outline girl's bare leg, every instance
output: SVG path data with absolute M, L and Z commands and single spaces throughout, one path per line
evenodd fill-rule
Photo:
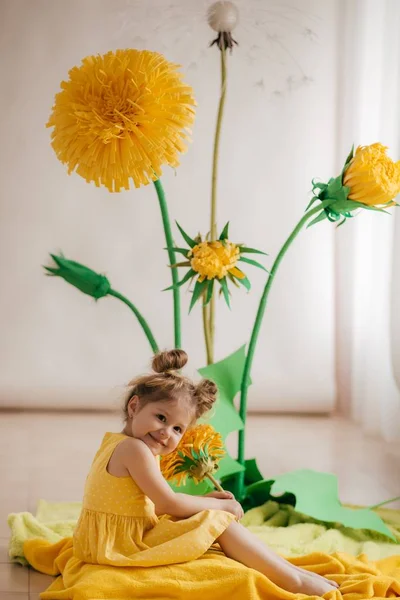
M 269 578 L 273 583 L 286 590 L 294 593 L 299 592 L 309 595 L 322 595 L 337 588 L 337 584 L 313 573 L 304 570 L 291 564 L 271 550 L 248 530 L 237 522 L 233 522 L 217 540 L 225 554 L 229 557 L 243 564 L 260 572 Z

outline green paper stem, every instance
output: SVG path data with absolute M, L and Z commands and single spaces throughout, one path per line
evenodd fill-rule
M 164 190 L 160 179 L 154 181 L 154 184 L 158 198 L 161 212 L 169 260 L 170 266 L 176 263 L 174 245 L 166 200 Z M 180 291 L 178 286 L 177 286 L 179 278 L 177 268 L 171 268 L 173 287 L 174 325 L 174 340 L 175 348 L 181 348 L 181 324 Z
M 203 305 L 202 309 L 203 319 L 203 327 L 206 350 L 207 365 L 212 364 L 211 342 L 210 337 L 208 325 L 208 311 L 209 305 L 205 305 L 206 299 L 206 292 L 203 296 Z
M 159 348 L 147 322 L 139 311 L 128 299 L 118 292 L 112 289 L 110 289 L 107 294 L 116 298 L 120 300 L 128 306 L 132 311 L 135 315 L 139 322 L 148 340 L 154 354 L 159 353 Z
M 211 474 L 207 474 L 206 476 L 213 484 L 216 489 L 217 490 L 221 492 L 225 491 L 224 490 L 222 487 Z
M 212 172 L 211 199 L 210 236 L 210 241 L 217 241 L 217 220 L 216 216 L 217 202 L 217 182 L 218 172 L 219 150 L 221 132 L 224 109 L 226 94 L 226 81 L 227 77 L 226 56 L 226 49 L 224 45 L 220 50 L 221 65 L 221 90 L 219 103 L 214 141 Z M 215 293 L 213 295 L 207 309 L 202 316 L 207 318 L 210 342 L 210 346 L 207 352 L 207 360 L 208 364 L 212 364 L 214 360 L 215 319 Z
M 278 268 L 287 250 L 306 223 L 313 215 L 322 210 L 331 203 L 330 199 L 322 202 L 305 213 L 287 239 L 280 250 L 274 262 L 268 277 L 259 305 L 251 336 L 243 372 L 241 387 L 240 405 L 239 414 L 244 424 L 246 423 L 247 403 L 247 399 L 249 383 L 253 359 L 259 334 L 267 303 L 268 295 Z M 238 449 L 238 462 L 243 466 L 245 462 L 245 427 L 239 432 Z M 244 493 L 244 471 L 237 474 L 238 481 L 237 492 L 239 499 L 243 497 Z
M 371 510 L 379 508 L 383 506 L 400 500 L 400 496 L 399 496 L 388 499 L 382 502 L 368 507 Z

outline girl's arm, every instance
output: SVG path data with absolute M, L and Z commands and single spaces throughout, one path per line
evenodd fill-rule
M 174 492 L 170 487 L 160 472 L 153 455 L 145 443 L 135 438 L 131 438 L 119 445 L 119 458 L 131 476 L 143 492 L 147 496 L 154 502 L 156 514 L 167 514 L 180 518 L 186 518 L 204 510 L 212 509 L 221 510 L 234 514 L 237 518 L 241 518 L 243 512 L 239 503 L 233 499 L 223 499 L 212 497 L 193 496 Z

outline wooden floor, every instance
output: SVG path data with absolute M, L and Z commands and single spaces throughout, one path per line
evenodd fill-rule
M 119 417 L 109 414 L 75 413 L 0 413 L 0 600 L 38 600 L 38 594 L 47 587 L 51 578 L 19 566 L 9 564 L 7 550 L 9 532 L 6 519 L 10 512 L 29 511 L 34 513 L 39 498 L 51 501 L 76 501 L 81 499 L 84 482 L 91 461 L 104 433 L 108 431 L 121 431 Z M 260 468 L 265 477 L 271 477 L 286 471 L 302 468 L 310 468 L 336 473 L 339 479 L 340 497 L 343 502 L 370 505 L 400 494 L 400 444 L 391 444 L 367 437 L 355 426 L 338 418 L 306 417 L 250 416 L 249 422 L 246 453 L 248 457 L 256 457 Z M 228 446 L 234 450 L 234 439 L 228 441 Z

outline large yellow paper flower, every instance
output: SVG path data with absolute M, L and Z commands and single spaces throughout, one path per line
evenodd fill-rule
M 353 158 L 344 173 L 343 181 L 344 185 L 350 188 L 348 198 L 370 206 L 374 206 L 387 205 L 400 191 L 400 161 L 394 163 L 391 158 L 387 156 L 386 152 L 387 148 L 378 142 L 369 146 L 359 146 L 356 151 Z
M 161 470 L 164 476 L 168 480 L 174 480 L 179 485 L 185 482 L 186 478 L 190 477 L 197 483 L 201 482 L 205 477 L 212 479 L 212 475 L 218 468 L 218 462 L 225 454 L 221 435 L 210 425 L 206 424 L 201 424 L 186 431 L 175 451 L 161 458 Z
M 205 241 L 198 244 L 188 252 L 192 269 L 200 275 L 198 281 L 201 282 L 205 279 L 210 280 L 216 278 L 220 279 L 224 277 L 229 273 L 242 280 L 245 276 L 244 273 L 235 266 L 240 258 L 240 250 L 238 246 L 231 242 L 227 241 L 223 242 L 220 241 L 210 242 Z
M 195 101 L 191 87 L 183 83 L 177 65 L 170 63 L 161 55 L 155 52 L 127 49 L 84 58 L 81 65 L 70 70 L 68 80 L 61 83 L 62 91 L 56 95 L 52 113 L 47 126 L 52 128 L 52 145 L 59 159 L 68 166 L 68 173 L 75 171 L 89 182 L 106 186 L 110 192 L 129 189 L 131 178 L 136 188 L 157 179 L 162 175 L 161 167 L 165 164 L 175 167 L 179 165 L 178 155 L 186 149 L 184 140 L 188 138 L 187 131 L 193 122 Z

